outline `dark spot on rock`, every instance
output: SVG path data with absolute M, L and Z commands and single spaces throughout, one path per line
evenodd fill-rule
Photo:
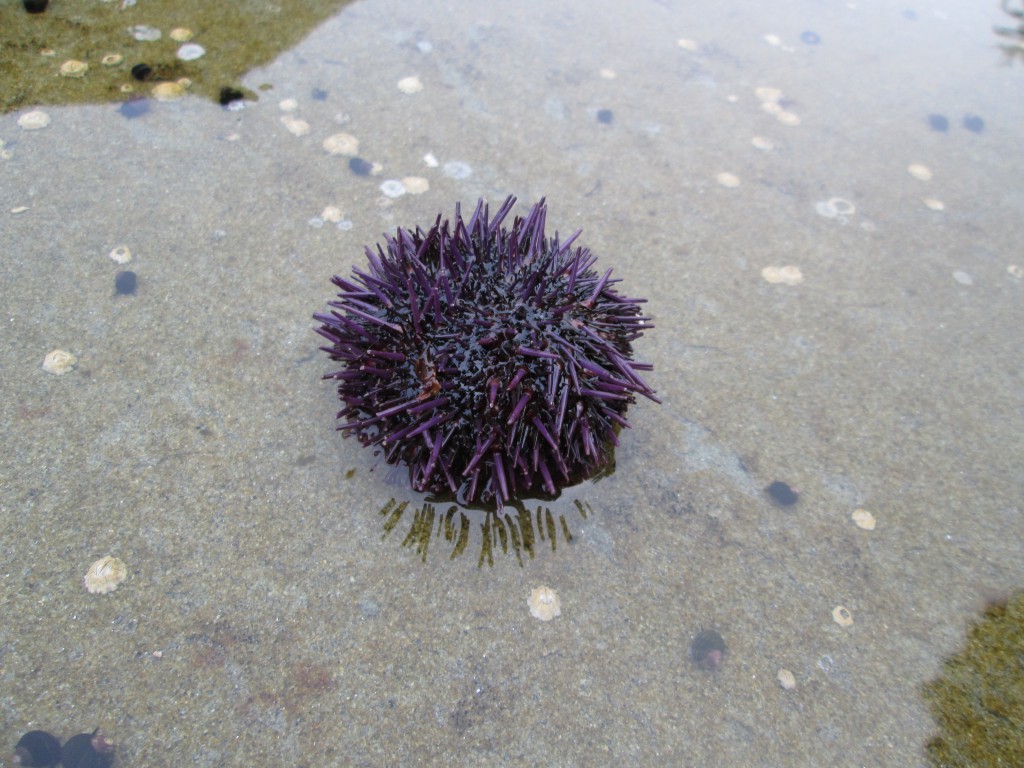
M 328 92 L 325 90 L 318 87 L 314 87 L 311 92 L 311 99 L 319 101 L 325 101 L 328 97 Z
M 963 123 L 964 128 L 974 133 L 979 134 L 983 132 L 984 128 L 984 120 L 976 115 L 968 114 L 964 116 Z
M 944 115 L 938 114 L 929 114 L 927 118 L 929 126 L 931 130 L 944 133 L 948 131 L 949 125 L 949 121 Z
M 351 171 L 358 176 L 368 176 L 372 170 L 372 163 L 360 157 L 351 157 L 348 164 Z
M 816 45 L 820 43 L 821 39 L 819 34 L 813 31 L 808 30 L 801 33 L 800 38 L 803 43 L 810 45 Z
M 118 271 L 115 280 L 115 289 L 117 294 L 122 295 L 131 295 L 136 292 L 137 284 L 137 274 L 130 270 Z
M 798 501 L 799 497 L 798 492 L 785 482 L 779 481 L 775 481 L 764 489 L 773 502 L 781 506 L 792 506 Z
M 149 112 L 150 108 L 149 100 L 142 98 L 135 98 L 122 103 L 117 110 L 121 115 L 128 119 L 132 119 L 137 118 Z
M 600 109 L 597 113 L 597 119 L 599 123 L 606 124 L 611 124 L 613 120 L 613 114 L 612 110 L 608 109 Z

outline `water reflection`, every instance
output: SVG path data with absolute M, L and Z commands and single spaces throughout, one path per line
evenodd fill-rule
M 1016 56 L 1024 60 L 1024 0 L 1001 0 L 1001 9 L 1015 19 L 1016 27 L 995 26 L 994 31 L 1007 41 L 1000 45 L 1007 57 L 1008 61 L 1013 61 Z
M 535 556 L 540 548 L 546 546 L 553 552 L 557 551 L 560 536 L 564 546 L 574 540 L 566 515 L 540 503 L 533 509 L 521 501 L 510 502 L 501 510 L 471 510 L 450 502 L 443 512 L 444 504 L 427 501 L 417 508 L 409 500 L 401 501 L 392 498 L 378 511 L 383 520 L 383 538 L 390 537 L 404 519 L 409 526 L 400 546 L 413 548 L 425 563 L 431 543 L 437 539 L 449 551 L 448 559 L 453 560 L 477 549 L 469 546 L 471 539 L 479 537 L 478 567 L 493 566 L 495 556 L 514 555 L 521 567 Z M 584 521 L 592 510 L 587 502 L 574 500 L 573 505 Z M 473 534 L 474 525 L 478 527 L 478 535 Z

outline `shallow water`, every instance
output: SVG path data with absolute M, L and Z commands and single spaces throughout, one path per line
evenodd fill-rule
M 919 694 L 987 600 L 1024 584 L 1022 497 L 1022 187 L 1020 65 L 1007 65 L 992 29 L 1003 14 L 950 0 L 921 6 L 796 2 L 773 8 L 663 2 L 445 3 L 356 2 L 244 83 L 262 97 L 238 112 L 195 98 L 160 104 L 129 120 L 113 105 L 48 107 L 49 127 L 25 132 L 14 113 L 0 117 L 3 332 L 1 627 L 3 739 L 40 727 L 64 737 L 100 726 L 119 743 L 119 765 L 516 765 L 925 766 L 924 745 L 937 729 Z M 628 294 L 646 296 L 657 327 L 634 345 L 664 403 L 633 406 L 614 475 L 529 508 L 543 535 L 530 556 L 482 536 L 477 512 L 462 556 L 443 535 L 407 539 L 425 499 L 331 424 L 337 407 L 311 317 L 331 296 L 330 275 L 347 274 L 385 229 L 431 223 L 438 212 L 515 193 L 526 206 L 546 195 L 550 224 L 565 235 L 576 229 Z M 125 560 L 130 578 L 110 595 L 87 594 L 81 575 L 107 553 Z M 690 663 L 689 642 L 704 627 L 718 630 L 729 650 L 715 673 Z M 342 130 L 381 174 L 360 177 L 321 143 Z M 563 616 L 546 624 L 531 619 L 525 599 L 541 583 L 558 590 Z M 41 370 L 44 354 L 57 347 L 75 354 L 78 367 L 61 377 Z M 423 176 L 430 191 L 387 199 L 382 182 Z M 762 490 L 779 479 L 801 491 L 796 506 L 776 507 Z M 135 295 L 115 294 L 115 273 L 129 267 L 139 276 Z M 802 281 L 769 283 L 764 268 L 797 267 Z M 878 525 L 868 532 L 850 519 L 856 508 L 871 510 Z M 767 99 L 800 123 L 780 122 L 759 87 L 781 91 Z M 125 268 L 107 256 L 123 244 L 134 254 Z M 281 117 L 308 122 L 309 133 L 294 136 Z M 415 75 L 423 90 L 405 94 L 396 84 Z M 793 671 L 795 690 L 779 687 L 779 668 Z M 853 624 L 833 620 L 836 606 L 846 606 Z M 965 115 L 984 119 L 980 133 L 964 126 Z

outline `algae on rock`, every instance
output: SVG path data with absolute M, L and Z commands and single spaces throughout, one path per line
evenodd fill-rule
M 970 629 L 966 646 L 957 654 L 944 662 L 942 677 L 924 686 L 924 696 L 942 731 L 927 744 L 928 757 L 933 765 L 949 768 L 1024 765 L 1024 592 L 1018 592 L 1005 601 L 989 605 L 982 619 Z

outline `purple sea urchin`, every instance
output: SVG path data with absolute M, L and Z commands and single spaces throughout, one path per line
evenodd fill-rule
M 331 279 L 340 291 L 329 312 L 313 315 L 330 346 L 320 347 L 344 367 L 324 378 L 338 381 L 338 394 L 345 406 L 337 415 L 340 431 L 356 435 L 364 446 L 379 446 L 389 463 L 407 463 L 415 490 L 454 495 L 462 503 L 497 503 L 532 493 L 556 494 L 559 488 L 584 480 L 609 465 L 620 427 L 629 427 L 624 413 L 637 394 L 659 402 L 637 371 L 651 371 L 652 365 L 633 361 L 631 342 L 652 326 L 638 306 L 646 300 L 624 297 L 614 290 L 610 269 L 600 275 L 593 269 L 596 259 L 587 248 L 573 246 L 579 231 L 563 242 L 545 237 L 546 205 L 543 199 L 508 228 L 501 226 L 516 202 L 511 195 L 493 216 L 481 199 L 466 223 L 457 204 L 453 225 L 439 214 L 431 229 L 399 230 L 374 251 L 367 247 L 368 271 L 353 268 L 353 277 Z

